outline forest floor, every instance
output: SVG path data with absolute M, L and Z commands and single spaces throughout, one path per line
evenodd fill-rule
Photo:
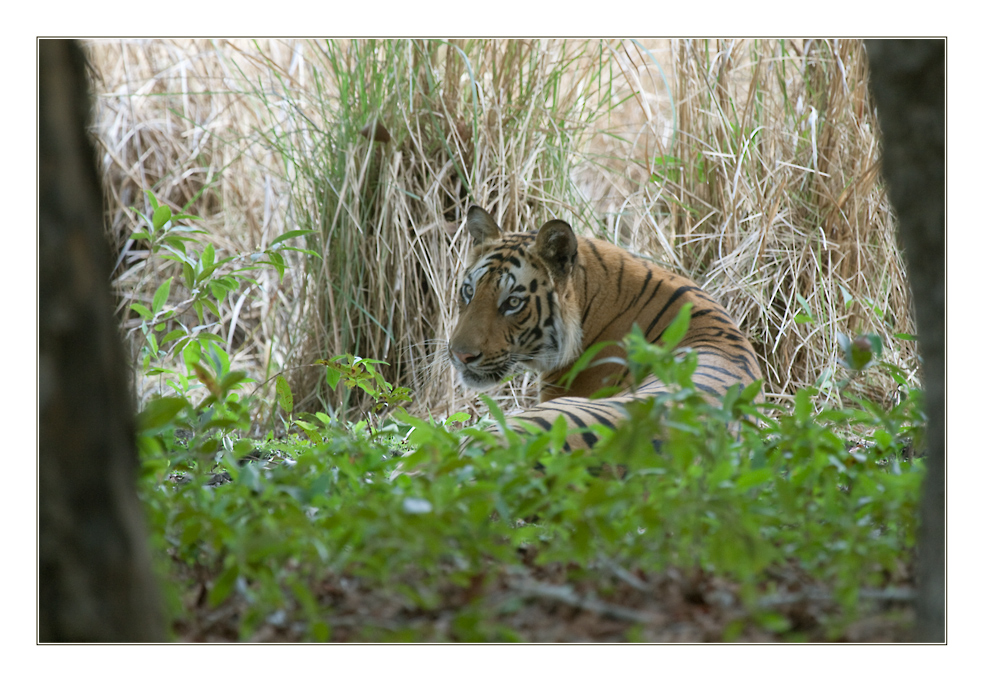
M 607 643 L 630 642 L 675 643 L 714 642 L 830 642 L 871 643 L 911 641 L 914 621 L 912 585 L 897 585 L 861 593 L 858 610 L 851 618 L 841 614 L 826 586 L 808 582 L 794 567 L 771 573 L 763 578 L 775 589 L 765 599 L 767 615 L 752 615 L 742 607 L 736 585 L 712 575 L 685 576 L 674 570 L 646 577 L 611 566 L 604 580 L 580 578 L 561 565 L 536 566 L 532 555 L 524 557 L 524 567 L 490 571 L 474 577 L 469 585 L 447 584 L 434 588 L 428 605 L 416 604 L 395 585 L 390 589 L 372 589 L 356 578 L 336 575 L 309 586 L 316 599 L 331 615 L 326 618 L 328 642 L 414 642 L 515 641 L 549 643 Z M 233 595 L 217 608 L 208 608 L 204 586 L 197 595 L 189 595 L 185 619 L 175 623 L 175 638 L 187 642 L 237 642 L 247 604 L 242 595 Z M 249 642 L 286 642 L 311 641 L 307 623 L 280 609 L 255 628 Z

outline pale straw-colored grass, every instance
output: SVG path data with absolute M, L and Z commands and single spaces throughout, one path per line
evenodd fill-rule
M 766 374 L 766 394 L 777 401 L 828 376 L 838 379 L 836 331 L 881 333 L 888 358 L 915 375 L 914 345 L 893 335 L 913 333 L 906 283 L 887 198 L 878 171 L 878 131 L 867 92 L 864 48 L 855 41 L 331 41 L 140 41 L 89 42 L 98 103 L 96 125 L 107 191 L 110 230 L 121 257 L 113 277 L 122 300 L 149 301 L 161 280 L 178 272 L 165 262 L 152 265 L 126 238 L 137 226 L 129 205 L 145 208 L 145 187 L 172 206 L 199 214 L 219 255 L 257 251 L 288 229 L 316 229 L 305 246 L 326 256 L 322 262 L 293 254 L 283 282 L 270 272 L 223 303 L 210 329 L 226 340 L 235 364 L 262 382 L 283 371 L 301 405 L 338 410 L 347 398 L 329 394 L 314 360 L 344 353 L 387 360 L 389 379 L 414 387 L 416 412 L 437 414 L 485 407 L 456 388 L 441 346 L 454 324 L 453 294 L 468 244 L 461 226 L 468 204 L 485 205 L 506 229 L 532 229 L 553 216 L 567 219 L 579 232 L 604 236 L 690 276 L 723 302 L 753 340 Z M 505 409 L 533 400 L 536 382 L 521 377 L 495 393 Z M 875 373 L 856 382 L 855 389 L 880 402 L 890 402 L 895 384 Z M 814 321 L 795 323 L 799 296 L 808 303 Z M 160 382 L 137 381 L 141 398 L 163 388 Z M 385 143 L 364 136 L 378 121 L 389 138 Z M 838 399 L 828 380 L 822 398 Z M 347 405 L 365 407 L 353 395 Z

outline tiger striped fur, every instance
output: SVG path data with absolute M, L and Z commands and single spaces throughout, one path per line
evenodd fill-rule
M 621 341 L 637 322 L 649 342 L 656 342 L 686 302 L 692 303 L 690 328 L 679 345 L 693 348 L 699 360 L 693 378 L 696 388 L 718 397 L 734 384 L 748 385 L 762 376 L 752 348 L 725 310 L 691 280 L 667 271 L 612 244 L 592 238 L 576 236 L 567 222 L 550 220 L 537 231 L 503 234 L 488 212 L 474 205 L 468 212 L 466 227 L 474 240 L 458 295 L 460 316 L 448 345 L 451 361 L 465 387 L 488 388 L 521 368 L 541 373 L 540 405 L 509 418 L 511 422 L 535 424 L 546 429 L 562 414 L 571 430 L 597 422 L 611 427 L 624 418 L 624 404 L 663 389 L 663 384 L 652 376 L 633 392 L 626 391 L 605 399 L 587 400 L 597 390 L 622 380 L 625 368 L 601 358 L 623 353 L 620 347 L 610 345 L 565 389 L 558 383 L 586 348 L 601 341 Z M 591 447 L 598 439 L 593 433 L 569 433 L 566 444 L 569 449 Z

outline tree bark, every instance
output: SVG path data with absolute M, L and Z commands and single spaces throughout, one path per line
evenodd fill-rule
M 872 40 L 865 41 L 871 69 L 870 87 L 876 101 L 878 118 L 883 134 L 883 172 L 899 221 L 899 235 L 905 256 L 915 307 L 918 342 L 923 360 L 927 417 L 927 469 L 920 509 L 917 566 L 916 638 L 920 641 L 945 642 L 945 546 L 946 524 L 945 491 L 945 165 L 945 42 L 941 40 Z
M 163 617 L 152 572 L 135 484 L 137 461 L 127 363 L 111 306 L 109 252 L 103 229 L 102 194 L 96 170 L 94 150 L 86 131 L 90 108 L 83 51 L 73 41 L 39 40 L 39 290 L 39 630 L 39 641 L 159 641 L 164 638 Z

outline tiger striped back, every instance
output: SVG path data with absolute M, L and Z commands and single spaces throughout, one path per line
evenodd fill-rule
M 464 386 L 483 389 L 522 369 L 541 373 L 540 405 L 509 418 L 514 422 L 535 424 L 547 429 L 562 414 L 571 428 L 597 423 L 612 426 L 624 418 L 625 403 L 665 390 L 662 382 L 652 376 L 633 392 L 626 391 L 606 399 L 588 400 L 598 389 L 624 383 L 624 365 L 602 361 L 605 357 L 625 355 L 619 346 L 608 347 L 566 388 L 559 383 L 585 349 L 600 341 L 620 342 L 637 323 L 649 342 L 656 342 L 686 303 L 692 303 L 690 327 L 679 345 L 693 348 L 699 361 L 693 379 L 696 387 L 711 396 L 721 396 L 732 384 L 748 385 L 762 376 L 752 348 L 724 309 L 690 280 L 670 272 L 605 241 L 575 235 L 567 223 L 554 219 L 535 232 L 502 234 L 492 218 L 481 207 L 471 207 L 466 223 L 474 242 L 459 293 L 460 318 L 449 342 L 449 354 Z M 591 447 L 597 439 L 592 433 L 570 433 L 566 442 L 569 448 Z

